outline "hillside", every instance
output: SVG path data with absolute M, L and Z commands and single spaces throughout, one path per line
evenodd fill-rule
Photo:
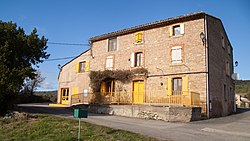
M 236 80 L 235 87 L 236 94 L 239 94 L 243 96 L 248 98 L 249 100 L 250 98 L 250 80 L 238 80 L 237 82 Z

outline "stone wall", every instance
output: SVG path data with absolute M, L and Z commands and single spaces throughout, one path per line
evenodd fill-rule
M 88 109 L 89 112 L 103 114 L 115 115 L 119 116 L 132 117 L 139 118 L 156 120 L 160 120 L 172 122 L 188 122 L 198 120 L 202 119 L 201 118 L 201 108 L 199 107 L 189 107 L 169 106 L 159 106 L 139 105 L 79 105 L 74 107 L 75 108 L 79 108 Z
M 211 103 L 210 107 L 211 113 L 210 117 L 216 117 L 225 116 L 231 113 L 233 113 L 234 109 L 234 99 L 235 95 L 234 90 L 234 84 L 232 78 L 231 80 L 231 75 L 233 72 L 233 56 L 232 47 L 224 28 L 220 20 L 213 17 L 207 16 L 208 44 L 208 51 L 209 61 L 208 59 L 209 65 L 209 92 Z M 230 69 L 230 74 L 226 74 L 226 62 L 228 61 L 230 66 L 229 71 Z M 224 89 L 225 86 L 225 91 Z
M 89 81 L 90 82 L 89 76 L 89 72 L 85 72 L 79 73 L 76 72 L 76 64 L 83 61 L 90 59 L 90 51 L 88 50 L 87 52 L 83 53 L 66 64 L 61 68 L 58 79 L 58 94 L 57 103 L 61 103 L 61 89 L 64 88 L 68 88 L 70 96 L 71 96 L 73 87 L 74 88 L 77 88 L 79 93 L 83 94 L 83 90 L 86 89 L 89 91 L 90 91 Z M 71 103 L 71 99 L 69 99 L 69 104 Z
M 138 51 L 143 52 L 143 65 L 142 67 L 146 68 L 149 72 L 148 78 L 144 79 L 138 78 L 133 79 L 130 83 L 123 85 L 123 90 L 127 92 L 132 94 L 133 88 L 133 81 L 140 80 L 144 80 L 144 96 L 143 103 L 150 103 L 150 97 L 156 97 L 160 99 L 166 97 L 167 82 L 167 78 L 181 77 L 188 76 L 189 80 L 189 92 L 195 92 L 200 94 L 201 104 L 206 102 L 206 75 L 207 71 L 205 66 L 206 58 L 205 49 L 202 42 L 200 38 L 200 33 L 204 31 L 204 18 L 185 21 L 177 21 L 176 23 L 142 31 L 143 35 L 143 43 L 139 44 L 135 43 L 135 33 L 126 34 L 117 37 L 117 51 L 107 51 L 108 45 L 108 39 L 93 42 L 92 49 L 94 59 L 91 59 L 91 70 L 97 71 L 98 70 L 105 70 L 106 61 L 106 57 L 110 56 L 114 57 L 113 69 L 128 70 L 134 69 L 130 64 L 131 54 Z M 183 62 L 180 64 L 172 64 L 171 59 L 171 53 L 172 47 L 182 45 L 182 56 Z M 172 26 L 178 24 L 184 24 L 185 30 L 184 34 L 176 36 L 169 36 Z M 203 104 L 203 113 L 206 113 L 206 108 Z M 159 93 L 156 91 L 162 91 Z

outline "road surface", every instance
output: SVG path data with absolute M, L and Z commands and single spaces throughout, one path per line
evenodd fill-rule
M 150 120 L 131 118 L 98 114 L 89 114 L 89 117 L 86 119 L 81 119 L 84 121 L 95 124 L 110 127 L 112 128 L 125 130 L 156 138 L 160 140 L 188 141 L 194 141 L 198 140 L 207 141 L 250 141 L 250 109 L 241 109 L 240 113 L 225 117 L 211 119 L 187 123 L 173 123 L 162 121 Z M 48 107 L 48 104 L 44 103 L 38 103 L 36 104 L 20 104 L 19 106 L 21 111 L 31 113 L 40 113 L 51 114 L 62 117 L 69 118 L 73 118 L 73 109 L 67 108 Z

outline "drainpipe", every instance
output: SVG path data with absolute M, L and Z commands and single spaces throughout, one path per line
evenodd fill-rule
M 211 103 L 210 99 L 209 90 L 209 79 L 208 77 L 209 73 L 209 69 L 208 71 L 209 67 L 209 63 L 208 60 L 209 62 L 208 46 L 208 34 L 207 30 L 208 32 L 207 20 L 207 16 L 205 13 L 204 18 L 204 27 L 205 39 L 206 39 L 204 44 L 205 48 L 205 67 L 207 72 L 206 75 L 206 108 L 207 118 L 210 118 L 210 103 Z

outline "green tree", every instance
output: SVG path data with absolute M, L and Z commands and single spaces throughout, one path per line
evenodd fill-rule
M 46 53 L 47 46 L 47 40 L 43 35 L 40 39 L 35 28 L 29 35 L 25 34 L 24 28 L 18 27 L 15 23 L 9 22 L 4 22 L 0 20 L 0 115 L 4 115 L 13 105 L 12 101 L 19 92 L 23 84 L 25 78 L 29 78 L 33 79 L 36 75 L 36 70 L 32 66 L 38 66 L 38 64 L 42 62 L 50 56 Z

